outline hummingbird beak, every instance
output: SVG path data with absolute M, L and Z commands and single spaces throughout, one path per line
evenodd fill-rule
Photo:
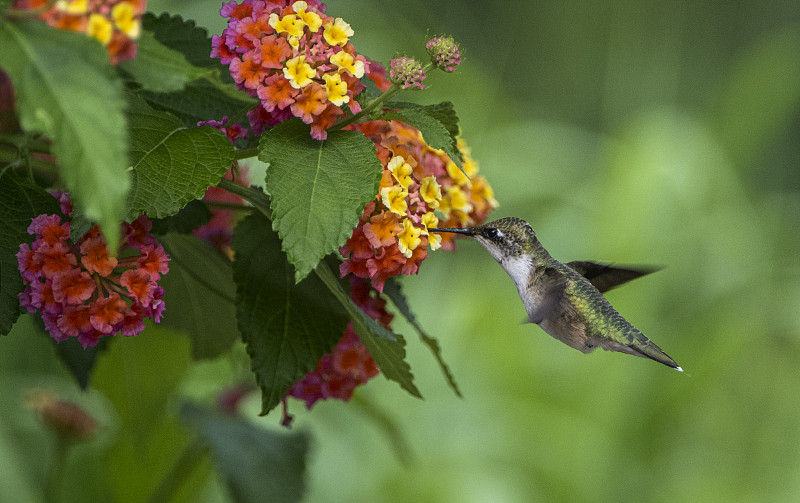
M 474 232 L 472 228 L 431 228 L 427 230 L 430 232 L 438 232 L 436 233 L 446 232 L 460 234 L 468 236 L 474 236 Z

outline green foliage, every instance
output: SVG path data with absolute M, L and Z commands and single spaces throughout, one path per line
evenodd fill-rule
M 390 102 L 385 106 L 389 108 L 397 108 L 397 110 L 384 111 L 378 118 L 385 120 L 398 120 L 418 129 L 429 146 L 436 149 L 442 149 L 457 165 L 461 165 L 461 156 L 458 151 L 456 137 L 459 133 L 458 118 L 451 102 L 446 101 L 439 104 L 423 106 L 410 103 Z
M 209 57 L 211 50 L 211 40 L 205 28 L 199 27 L 191 20 L 184 20 L 181 16 L 164 13 L 157 17 L 151 13 L 146 13 L 143 17 L 142 22 L 143 28 L 154 35 L 155 39 L 166 46 L 183 54 L 187 62 L 196 67 L 205 67 L 222 68 L 218 61 Z
M 41 132 L 53 139 L 53 153 L 59 160 L 59 173 L 77 204 L 82 207 L 87 217 L 99 223 L 109 245 L 115 250 L 119 239 L 119 223 L 124 211 L 125 197 L 130 184 L 127 171 L 127 133 L 121 85 L 108 64 L 108 55 L 98 42 L 79 33 L 56 30 L 37 20 L 0 23 L 0 66 L 10 75 L 16 91 L 16 106 L 23 129 L 29 132 Z
M 159 283 L 165 288 L 164 300 L 170 312 L 163 319 L 164 326 L 188 333 L 191 339 L 192 357 L 196 359 L 213 358 L 228 350 L 239 335 L 236 325 L 236 313 L 235 302 L 236 288 L 233 282 L 230 263 L 208 244 L 190 235 L 169 234 L 158 239 L 170 257 L 170 270 Z
M 270 194 L 275 228 L 281 238 L 282 248 L 295 268 L 296 282 L 305 278 L 324 256 L 337 250 L 350 236 L 365 206 L 377 193 L 382 168 L 373 143 L 360 133 L 342 130 L 328 133 L 328 140 L 320 141 L 310 138 L 310 129 L 297 118 L 279 124 L 262 136 L 259 159 L 270 164 L 266 177 L 266 191 Z
M 182 234 L 187 234 L 200 227 L 208 223 L 212 216 L 212 213 L 204 203 L 198 200 L 191 201 L 176 214 L 162 219 L 152 219 L 152 233 L 155 235 L 162 235 L 171 232 Z
M 282 434 L 266 430 L 237 417 L 226 416 L 187 402 L 181 409 L 181 416 L 184 422 L 197 429 L 210 446 L 219 471 L 223 475 L 234 500 L 239 503 L 255 503 L 267 501 L 288 502 L 300 502 L 303 496 L 305 483 L 306 457 L 309 445 L 309 438 L 304 433 Z
M 20 177 L 9 169 L 0 170 L 0 213 L 4 216 L 0 220 L 0 279 L 0 334 L 7 335 L 20 313 L 20 305 L 18 295 L 23 289 L 23 281 L 18 269 L 17 255 L 21 243 L 33 241 L 33 237 L 26 232 L 32 218 L 41 214 L 60 214 L 58 201 L 48 193 L 26 178 Z
M 106 348 L 110 339 L 106 338 L 101 338 L 96 346 L 84 348 L 76 338 L 70 338 L 64 341 L 57 342 L 52 339 L 49 334 L 43 331 L 43 325 L 41 335 L 48 338 L 55 348 L 55 352 L 75 379 L 81 389 L 87 389 L 90 381 L 92 371 L 96 363 L 98 354 Z
M 269 221 L 256 213 L 237 224 L 232 245 L 236 255 L 233 271 L 237 288 L 236 303 L 239 328 L 251 359 L 251 366 L 262 393 L 262 414 L 266 414 L 279 403 L 293 383 L 313 369 L 323 354 L 330 352 L 342 336 L 347 320 L 344 309 L 338 301 L 330 296 L 325 287 L 316 277 L 312 276 L 299 283 L 295 283 L 292 265 L 287 262 L 276 233 L 271 230 Z
M 178 118 L 170 114 L 154 110 L 135 94 L 129 94 L 130 102 L 128 114 L 130 123 L 132 174 L 132 185 L 127 202 L 126 218 L 131 220 L 143 213 L 155 218 L 161 218 L 175 214 L 190 201 L 202 197 L 209 186 L 217 184 L 233 160 L 233 147 L 221 131 L 210 127 L 188 129 L 182 126 Z
M 395 306 L 417 332 L 421 340 L 429 349 L 433 354 L 449 386 L 458 397 L 463 398 L 463 397 L 453 375 L 448 366 L 443 359 L 441 346 L 436 338 L 431 336 L 425 331 L 422 328 L 410 307 L 406 298 L 402 291 L 400 283 L 392 278 L 385 284 L 383 293 L 390 298 Z
M 181 53 L 168 47 L 157 40 L 152 32 L 143 31 L 138 41 L 137 57 L 121 63 L 119 67 L 132 76 L 143 89 L 154 92 L 173 92 L 183 90 L 188 82 L 217 73 L 216 69 L 200 68 L 189 63 Z

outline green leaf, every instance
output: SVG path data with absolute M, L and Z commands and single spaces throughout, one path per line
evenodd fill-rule
M 158 17 L 148 12 L 142 17 L 142 25 L 145 30 L 153 33 L 155 39 L 168 47 L 181 53 L 189 63 L 197 67 L 209 67 L 220 68 L 221 66 L 218 59 L 209 57 L 212 47 L 210 38 L 205 28 L 196 26 L 193 20 L 184 20 L 181 16 L 175 15 L 171 16 L 167 13 L 163 13 Z
M 432 148 L 441 149 L 460 167 L 461 163 L 461 156 L 457 148 L 457 142 L 456 138 L 459 133 L 458 119 L 455 113 L 452 103 L 448 102 L 425 106 L 409 103 L 389 102 L 386 107 L 396 108 L 400 110 L 383 112 L 379 118 L 385 120 L 397 120 L 405 123 L 419 130 L 427 144 Z
M 235 302 L 236 288 L 233 282 L 230 263 L 208 244 L 190 235 L 169 234 L 158 239 L 170 257 L 170 271 L 162 277 L 161 284 L 165 291 L 164 299 L 167 310 L 162 322 L 165 327 L 183 331 L 190 335 L 193 359 L 212 358 L 226 352 L 238 337 Z
M 347 323 L 347 317 L 343 308 L 318 279 L 312 276 L 296 285 L 292 268 L 281 249 L 279 237 L 270 229 L 270 222 L 259 214 L 253 214 L 238 224 L 234 230 L 233 247 L 235 252 L 234 279 L 237 286 L 236 302 L 239 328 L 251 359 L 251 366 L 262 393 L 262 416 L 276 406 L 294 382 L 313 369 L 324 354 L 330 352 L 342 336 Z
M 393 333 L 386 329 L 361 310 L 350 298 L 344 290 L 327 264 L 320 264 L 315 270 L 316 275 L 325 285 L 339 302 L 344 306 L 350 317 L 356 332 L 385 377 L 398 383 L 404 389 L 415 397 L 422 398 L 421 394 L 413 382 L 413 375 L 409 366 L 405 359 L 405 341 L 402 335 Z
M 194 200 L 190 202 L 176 214 L 162 219 L 152 219 L 152 234 L 159 235 L 163 235 L 172 232 L 182 234 L 189 234 L 194 230 L 208 223 L 213 215 L 206 205 L 201 200 Z
M 90 380 L 91 372 L 96 362 L 99 352 L 105 350 L 111 339 L 107 337 L 100 338 L 96 346 L 84 348 L 79 342 L 77 338 L 73 337 L 57 343 L 48 333 L 44 332 L 44 328 L 42 323 L 42 334 L 52 341 L 56 353 L 76 380 L 82 390 L 86 390 Z
M 232 494 L 233 500 L 239 503 L 284 502 L 298 502 L 302 500 L 305 484 L 306 460 L 309 443 L 308 437 L 304 433 L 282 434 L 266 430 L 235 416 L 223 415 L 187 402 L 181 408 L 180 414 L 183 422 L 197 429 L 210 446 L 218 469 L 223 476 Z
M 217 73 L 217 69 L 199 68 L 189 63 L 181 53 L 168 47 L 157 40 L 151 32 L 143 30 L 137 42 L 138 47 L 136 58 L 120 63 L 119 67 L 132 76 L 139 85 L 144 89 L 155 92 L 170 92 L 183 90 L 188 82 Z
M 195 126 L 197 122 L 212 119 L 221 120 L 224 116 L 228 116 L 230 121 L 248 125 L 246 113 L 258 105 L 258 100 L 235 88 L 234 84 L 213 84 L 204 79 L 188 83 L 184 91 L 171 93 L 155 93 L 143 91 L 139 94 L 152 106 L 159 110 L 169 112 L 179 117 L 185 126 Z
M 110 247 L 115 250 L 120 236 L 120 223 L 130 182 L 127 171 L 127 133 L 121 84 L 108 63 L 108 54 L 98 42 L 84 34 L 54 29 L 38 20 L 0 23 L 0 65 L 11 77 L 16 92 L 16 105 L 23 129 L 30 132 L 42 132 L 53 140 L 53 153 L 59 162 L 59 172 L 76 204 L 82 207 L 87 217 L 99 223 Z
M 395 306 L 417 332 L 421 340 L 430 350 L 433 354 L 449 386 L 458 397 L 463 398 L 454 377 L 449 368 L 443 359 L 441 347 L 437 339 L 426 333 L 419 324 L 407 301 L 407 300 L 401 289 L 400 283 L 395 278 L 391 278 L 385 283 L 383 293 L 387 295 L 392 301 Z
M 365 206 L 377 193 L 382 169 L 374 144 L 361 133 L 343 130 L 330 132 L 326 141 L 319 141 L 310 137 L 309 127 L 297 118 L 277 125 L 261 137 L 259 159 L 270 164 L 266 174 L 266 189 L 270 196 L 274 219 L 273 225 L 281 237 L 283 249 L 296 270 L 295 279 L 300 282 L 315 267 L 324 256 L 337 250 L 351 234 Z
M 26 178 L 22 178 L 9 169 L 0 171 L 0 213 L 2 217 L 0 221 L 0 334 L 7 335 L 20 314 L 20 305 L 18 295 L 23 289 L 24 285 L 18 269 L 18 261 L 16 257 L 21 243 L 30 243 L 34 238 L 26 232 L 33 217 L 42 214 L 60 214 L 59 204 L 57 200 L 44 190 Z
M 175 116 L 154 110 L 135 94 L 129 94 L 131 102 L 129 111 L 131 146 L 131 159 L 133 163 L 132 186 L 127 203 L 126 219 L 132 220 L 144 212 L 155 218 L 163 218 L 175 214 L 189 202 L 202 197 L 209 186 L 217 184 L 233 161 L 233 147 L 222 132 L 212 127 L 185 129 Z

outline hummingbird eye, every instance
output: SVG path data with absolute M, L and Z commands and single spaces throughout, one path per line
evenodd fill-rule
M 482 233 L 484 237 L 493 241 L 498 241 L 504 237 L 503 233 L 498 229 L 494 227 L 490 227 L 485 229 Z

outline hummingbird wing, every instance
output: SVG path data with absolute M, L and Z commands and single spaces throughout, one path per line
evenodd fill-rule
M 614 266 L 610 263 L 586 261 L 573 261 L 565 264 L 589 280 L 591 284 L 601 292 L 605 292 L 629 281 L 651 273 L 661 269 L 658 267 L 640 266 L 632 267 L 626 267 Z
M 542 276 L 538 279 L 543 286 L 543 294 L 541 300 L 529 314 L 529 322 L 539 325 L 544 320 L 556 317 L 559 315 L 562 308 L 562 300 L 568 284 L 567 278 L 559 271 L 552 267 L 548 267 L 543 270 Z

